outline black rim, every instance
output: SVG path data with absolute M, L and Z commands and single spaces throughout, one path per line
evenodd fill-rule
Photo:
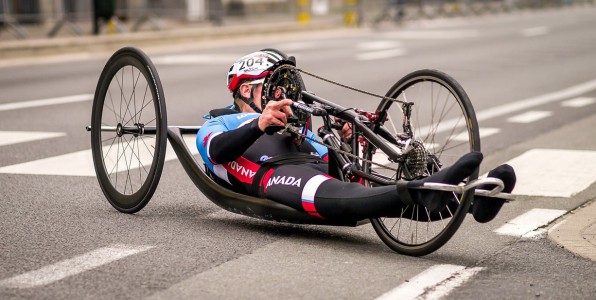
M 146 56 L 140 50 L 132 48 L 124 48 L 115 53 L 106 65 L 100 77 L 96 91 L 92 116 L 92 147 L 96 173 L 101 187 L 108 201 L 117 209 L 124 212 L 133 213 L 143 208 L 150 199 L 156 188 L 163 165 L 166 141 L 166 117 L 161 84 L 154 67 Z
M 444 73 L 432 70 L 423 70 L 409 74 L 393 86 L 387 94 L 387 96 L 414 103 L 411 120 L 415 136 L 415 143 L 427 150 L 429 161 L 439 162 L 444 167 L 451 165 L 456 159 L 467 152 L 480 150 L 480 143 L 474 110 L 466 94 L 456 81 Z M 390 217 L 372 219 L 371 221 L 375 230 L 386 244 L 397 252 L 410 255 L 423 255 L 433 252 L 447 242 L 459 227 L 469 209 L 471 194 L 467 193 L 463 195 L 454 195 L 453 200 L 443 212 L 431 214 L 426 208 L 417 205 L 404 208 Z M 393 133 L 404 131 L 401 127 L 403 116 L 400 103 L 385 101 L 378 106 L 382 116 L 388 116 L 383 127 Z M 377 149 L 374 156 L 369 150 L 366 155 L 374 161 L 387 161 L 388 165 L 395 167 L 398 165 L 389 163 Z M 384 175 L 397 179 L 404 179 L 405 172 L 389 174 Z M 430 173 L 439 169 L 438 165 L 428 164 Z M 468 180 L 476 179 L 478 174 L 474 173 Z M 372 172 L 378 172 L 373 167 Z

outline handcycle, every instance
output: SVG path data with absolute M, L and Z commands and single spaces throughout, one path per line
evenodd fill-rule
M 183 135 L 196 135 L 201 126 L 168 126 L 164 92 L 156 69 L 147 55 L 137 48 L 126 47 L 115 52 L 107 62 L 100 76 L 95 93 L 90 126 L 92 152 L 96 175 L 103 193 L 111 205 L 120 212 L 137 213 L 152 199 L 162 173 L 168 141 L 184 169 L 197 188 L 213 203 L 230 212 L 272 221 L 302 224 L 345 226 L 358 226 L 370 223 L 381 240 L 396 253 L 414 256 L 426 255 L 442 247 L 455 233 L 465 218 L 475 195 L 513 200 L 512 194 L 502 193 L 504 182 L 495 178 L 478 178 L 478 169 L 459 185 L 427 183 L 418 188 L 450 193 L 452 197 L 448 206 L 441 212 L 430 213 L 425 207 L 413 203 L 396 212 L 388 212 L 387 217 L 364 220 L 319 218 L 271 200 L 237 193 L 215 182 L 211 174 L 195 157 L 185 144 Z M 391 185 L 427 176 L 451 164 L 459 157 L 469 151 L 480 151 L 480 140 L 477 121 L 473 107 L 463 88 L 449 75 L 435 70 L 421 70 L 410 73 L 396 82 L 383 97 L 336 83 L 300 69 L 290 63 L 284 62 L 276 67 L 265 80 L 263 88 L 265 97 L 273 100 L 286 97 L 294 100 L 293 108 L 296 118 L 289 121 L 287 126 L 272 130 L 295 136 L 297 143 L 307 138 L 304 129 L 311 126 L 313 117 L 320 118 L 322 125 L 317 131 L 321 139 L 316 141 L 329 149 L 329 173 L 340 180 L 356 182 L 372 187 L 380 185 Z M 381 100 L 375 112 L 344 107 L 304 89 L 301 73 L 358 91 Z M 348 140 L 339 139 L 333 131 L 342 127 L 346 121 L 352 125 L 352 138 Z M 480 185 L 492 185 L 492 189 L 479 189 Z

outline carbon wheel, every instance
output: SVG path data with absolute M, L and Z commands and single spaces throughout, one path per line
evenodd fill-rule
M 112 55 L 106 64 L 98 81 L 93 104 L 91 126 L 91 144 L 96 175 L 102 190 L 110 204 L 119 211 L 127 213 L 134 213 L 140 210 L 148 203 L 156 189 L 160 178 L 165 158 L 167 139 L 166 109 L 162 86 L 155 68 L 149 59 L 141 50 L 134 48 L 122 48 Z
M 463 88 L 451 77 L 444 73 L 434 70 L 421 70 L 409 74 L 400 80 L 387 92 L 386 96 L 413 103 L 411 107 L 410 122 L 414 137 L 409 144 L 411 148 L 404 160 L 398 163 L 390 161 L 385 153 L 371 146 L 365 150 L 365 158 L 398 170 L 397 172 L 375 167 L 370 164 L 364 166 L 366 171 L 380 175 L 391 180 L 411 180 L 427 176 L 452 164 L 465 153 L 472 151 L 480 151 L 480 141 L 477 121 L 473 107 Z M 454 193 L 446 209 L 438 213 L 431 213 L 421 205 L 405 206 L 399 211 L 391 213 L 389 217 L 370 219 L 376 232 L 386 245 L 398 253 L 415 256 L 422 256 L 433 252 L 445 244 L 459 228 L 469 209 L 473 191 L 459 195 Z M 383 100 L 378 107 L 379 117 L 373 128 L 377 132 L 382 131 L 389 132 L 394 139 L 406 130 L 403 126 L 405 107 L 398 102 Z M 467 179 L 474 180 L 479 175 L 477 171 Z

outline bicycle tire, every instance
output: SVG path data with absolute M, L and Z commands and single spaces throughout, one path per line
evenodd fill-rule
M 147 55 L 137 48 L 127 47 L 115 52 L 105 65 L 99 78 L 94 97 L 91 122 L 91 148 L 96 175 L 103 193 L 110 204 L 120 212 L 135 213 L 144 208 L 155 192 L 163 169 L 167 142 L 167 116 L 162 85 L 155 67 Z
M 429 155 L 434 155 L 444 168 L 468 151 L 480 151 L 480 140 L 478 126 L 473 106 L 462 86 L 450 76 L 442 72 L 434 70 L 418 70 L 405 76 L 392 86 L 385 96 L 414 103 L 411 116 L 415 138 L 428 133 L 425 137 L 417 139 L 424 147 Z M 375 231 L 384 243 L 393 250 L 401 254 L 413 256 L 421 256 L 429 254 L 440 248 L 451 238 L 461 225 L 469 209 L 473 195 L 473 189 L 458 197 L 454 193 L 454 199 L 444 211 L 432 214 L 422 206 L 404 207 L 398 216 L 371 219 L 371 223 Z M 392 122 L 390 114 L 403 112 L 399 103 L 385 99 L 378 106 L 379 117 L 372 127 L 376 133 L 388 120 Z M 369 146 L 365 152 L 365 158 L 374 160 L 380 150 Z M 400 233 L 402 221 L 410 223 L 405 235 Z M 419 235 L 418 227 L 426 226 L 426 239 Z M 472 181 L 478 177 L 478 169 L 467 180 Z M 459 145 L 446 146 L 459 139 L 464 140 Z M 426 158 L 427 175 L 433 173 Z M 365 172 L 374 172 L 370 164 L 365 166 Z M 404 179 L 402 174 L 395 174 L 395 180 Z M 430 117 L 424 109 L 430 103 Z M 440 147 L 434 144 L 444 140 L 445 144 Z M 434 115 L 435 110 L 440 110 L 440 115 Z M 398 225 L 397 234 L 393 231 Z M 460 133 L 460 127 L 466 128 Z M 425 89 L 430 86 L 430 93 Z M 439 103 L 443 98 L 445 103 Z M 445 94 L 440 93 L 445 90 Z

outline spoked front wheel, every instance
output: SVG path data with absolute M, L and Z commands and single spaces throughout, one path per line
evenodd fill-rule
M 380 168 L 376 165 L 365 165 L 369 172 L 382 176 L 390 181 L 401 180 L 411 180 L 428 176 L 452 164 L 465 153 L 472 151 L 480 151 L 480 142 L 478 126 L 473 106 L 463 88 L 451 77 L 444 73 L 434 70 L 421 70 L 409 74 L 397 82 L 385 96 L 412 103 L 411 112 L 407 112 L 408 107 L 392 100 L 383 100 L 378 108 L 379 118 L 374 127 L 375 132 L 384 131 L 390 133 L 393 146 L 397 149 L 404 150 L 409 149 L 403 161 L 398 163 L 390 161 L 385 153 L 373 146 L 366 148 L 365 157 L 388 168 Z M 473 194 L 472 190 L 463 194 L 452 194 L 452 199 L 444 210 L 438 213 L 430 213 L 425 207 L 418 205 L 403 206 L 399 211 L 393 212 L 387 217 L 371 219 L 374 229 L 385 244 L 398 253 L 416 256 L 426 255 L 438 249 L 448 241 L 458 229 L 468 211 Z M 407 145 L 394 142 L 404 136 L 406 122 L 405 117 L 408 113 L 413 137 Z M 475 180 L 479 174 L 477 170 L 467 180 Z
M 142 209 L 149 201 L 154 193 L 161 175 L 166 152 L 167 132 L 166 109 L 162 86 L 155 68 L 147 56 L 137 48 L 122 48 L 112 55 L 102 72 L 96 90 L 93 104 L 91 126 L 91 144 L 96 175 L 103 192 L 110 204 L 119 211 L 127 213 L 134 213 Z

